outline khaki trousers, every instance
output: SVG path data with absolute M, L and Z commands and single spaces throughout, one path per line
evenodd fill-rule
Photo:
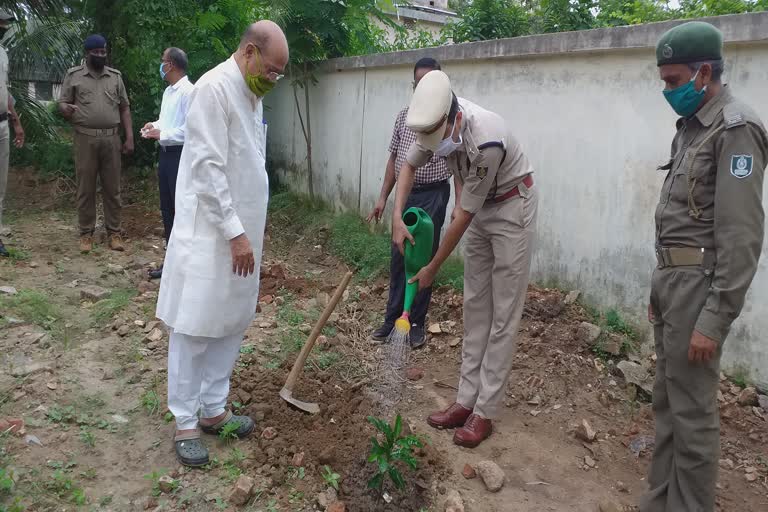
M 7 121 L 0 122 L 0 227 L 3 226 L 2 220 L 4 205 L 5 194 L 6 195 L 9 164 L 9 140 L 10 142 L 9 126 Z
M 641 512 L 714 512 L 718 468 L 720 428 L 717 399 L 721 350 L 710 363 L 689 363 L 688 358 L 689 343 L 695 324 L 704 305 L 711 280 L 701 267 L 669 267 L 655 270 L 652 280 L 651 305 L 654 316 L 654 335 L 657 358 L 656 377 L 653 392 L 653 407 L 656 425 L 655 448 L 649 472 L 649 492 L 641 499 Z
M 538 195 L 535 188 L 524 191 L 525 197 L 519 196 L 500 203 L 484 206 L 475 216 L 467 232 L 464 259 L 464 335 L 461 372 L 457 402 L 484 418 L 491 419 L 496 417 L 504 395 L 506 382 L 512 365 L 515 351 L 515 340 L 526 296 L 537 217 Z
M 121 146 L 120 139 L 118 134 L 107 136 L 92 136 L 76 132 L 74 136 L 74 152 L 77 182 L 77 195 L 78 219 L 80 234 L 91 234 L 95 231 L 96 217 L 96 204 L 97 178 L 99 178 L 101 186 L 105 228 L 109 233 L 119 233 L 121 221 L 120 179 L 121 175 Z

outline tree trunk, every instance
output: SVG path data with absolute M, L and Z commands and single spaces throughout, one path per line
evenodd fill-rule
M 312 140 L 310 114 L 309 86 L 311 82 L 308 70 L 308 63 L 304 62 L 304 86 L 305 102 L 306 124 L 306 131 L 305 136 L 307 148 L 308 176 L 308 186 L 310 199 L 314 200 L 313 172 L 312 163 Z

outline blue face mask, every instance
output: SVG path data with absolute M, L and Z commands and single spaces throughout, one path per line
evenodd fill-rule
M 164 80 L 167 74 L 163 69 L 163 68 L 165 64 L 164 62 L 161 62 L 159 70 L 161 78 Z
M 693 78 L 687 83 L 681 86 L 671 90 L 664 90 L 663 93 L 665 98 L 676 113 L 681 116 L 687 118 L 693 115 L 697 110 L 704 98 L 707 88 L 705 85 L 699 92 L 695 88 L 695 81 L 699 71 L 697 71 Z

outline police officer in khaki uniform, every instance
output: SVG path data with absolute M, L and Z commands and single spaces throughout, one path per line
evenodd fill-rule
M 393 241 L 402 250 L 405 243 L 414 243 L 402 220 L 404 205 L 412 186 L 415 169 L 425 164 L 434 154 L 445 157 L 460 198 L 443 241 L 433 260 L 414 277 L 421 289 L 430 286 L 440 266 L 455 248 L 466 230 L 464 262 L 464 335 L 461 373 L 457 401 L 446 410 L 432 414 L 427 421 L 434 428 L 458 428 L 453 441 L 460 446 L 475 447 L 492 434 L 492 418 L 497 416 L 515 351 L 515 339 L 523 309 L 529 277 L 533 241 L 535 233 L 538 199 L 532 176 L 534 170 L 503 118 L 453 94 L 448 77 L 441 71 L 431 71 L 424 76 L 416 89 L 409 108 L 406 124 L 418 135 L 400 172 L 393 219 Z
M 72 123 L 74 130 L 74 153 L 78 186 L 77 199 L 81 252 L 89 252 L 92 248 L 96 217 L 96 189 L 97 175 L 101 184 L 105 223 L 111 249 L 123 252 L 124 246 L 120 234 L 121 203 L 120 198 L 121 148 L 118 125 L 122 124 L 126 139 L 122 146 L 122 153 L 127 154 L 134 150 L 134 142 L 128 97 L 119 70 L 105 66 L 107 56 L 106 41 L 102 35 L 92 35 L 85 39 L 86 64 L 69 69 L 63 81 L 59 103 L 60 112 Z
M 650 491 L 642 498 L 641 512 L 714 512 L 719 452 L 719 416 L 717 400 L 720 355 L 732 322 L 738 317 L 757 267 L 764 235 L 764 214 L 762 204 L 763 177 L 768 157 L 768 135 L 756 112 L 733 96 L 729 87 L 722 84 L 722 35 L 714 26 L 701 22 L 691 22 L 677 26 L 663 35 L 656 46 L 657 60 L 668 103 L 680 116 L 669 162 L 660 168 L 667 171 L 655 217 L 658 267 L 653 274 L 649 318 L 653 324 L 657 364 L 653 401 L 656 423 L 656 440 L 649 478 Z

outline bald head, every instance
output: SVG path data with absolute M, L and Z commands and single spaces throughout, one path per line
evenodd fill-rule
M 246 29 L 241 39 L 239 48 L 234 57 L 244 76 L 253 75 L 261 75 L 274 83 L 279 79 L 288 63 L 289 55 L 287 40 L 281 28 L 272 21 L 263 20 L 252 24 Z
M 267 51 L 271 47 L 276 47 L 272 49 L 282 49 L 287 55 L 288 49 L 287 40 L 281 28 L 274 22 L 267 20 L 263 20 L 251 24 L 245 31 L 241 39 L 240 45 L 240 49 L 244 50 L 249 43 L 255 45 L 263 51 Z

